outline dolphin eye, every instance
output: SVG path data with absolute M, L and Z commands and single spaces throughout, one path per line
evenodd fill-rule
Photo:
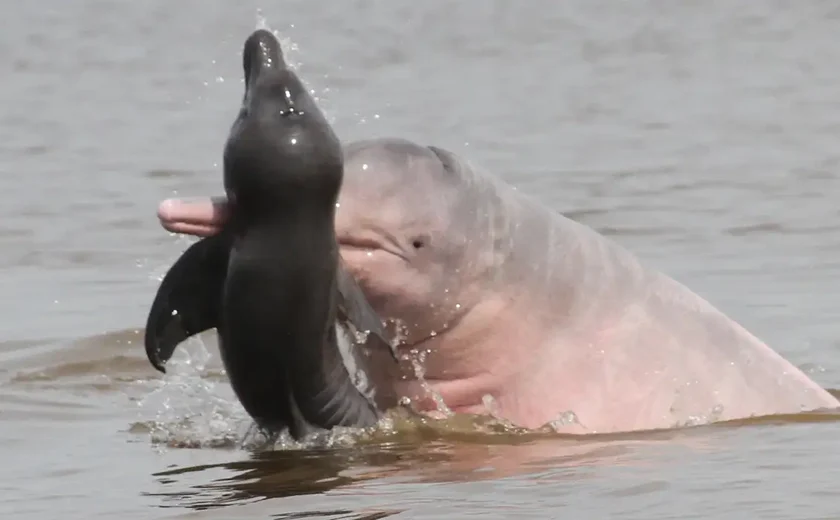
M 420 249 L 424 247 L 425 245 L 425 241 L 421 238 L 417 237 L 419 238 L 415 238 L 412 242 L 412 246 L 416 249 Z

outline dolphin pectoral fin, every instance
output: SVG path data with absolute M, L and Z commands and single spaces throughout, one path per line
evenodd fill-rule
M 315 430 L 328 430 L 336 426 L 366 428 L 375 425 L 379 419 L 377 408 L 377 397 L 378 389 L 371 378 L 364 375 L 365 359 L 354 347 L 358 343 L 356 326 L 339 318 L 330 331 L 330 337 L 325 345 L 333 355 L 323 356 L 319 370 L 323 375 L 317 385 L 311 385 L 316 376 L 299 369 L 287 372 L 291 387 L 287 425 L 292 436 L 297 440 Z
M 144 339 L 147 356 L 151 364 L 158 370 L 165 373 L 164 365 L 171 357 L 177 345 L 194 335 L 217 326 L 219 318 L 222 292 L 226 276 L 231 240 L 228 234 L 222 233 L 201 240 L 190 246 L 168 271 L 160 285 L 148 315 Z
M 337 284 L 340 297 L 338 307 L 339 315 L 352 323 L 357 330 L 367 333 L 383 343 L 390 350 L 394 360 L 398 360 L 397 350 L 387 333 L 381 319 L 371 306 L 359 285 L 340 260 L 337 275 Z

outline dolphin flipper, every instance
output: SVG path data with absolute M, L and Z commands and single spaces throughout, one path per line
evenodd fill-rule
M 169 270 L 162 281 L 150 310 L 145 329 L 145 346 L 148 359 L 157 370 L 165 373 L 164 364 L 169 360 L 178 344 L 192 336 L 217 326 L 219 321 L 222 292 L 226 276 L 231 245 L 231 238 L 226 232 L 200 240 L 190 246 Z
M 397 350 L 387 333 L 379 316 L 373 309 L 356 281 L 340 260 L 337 272 L 337 285 L 339 293 L 338 312 L 339 319 L 349 321 L 359 332 L 367 332 L 370 337 L 383 343 L 390 351 L 394 359 L 398 361 Z

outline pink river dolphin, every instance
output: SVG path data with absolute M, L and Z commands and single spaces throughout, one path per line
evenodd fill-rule
M 398 325 L 399 349 L 414 368 L 392 379 L 393 390 L 420 411 L 491 414 L 524 428 L 537 428 L 550 423 L 558 432 L 577 434 L 620 432 L 677 427 L 757 416 L 793 413 L 840 407 L 838 400 L 760 340 L 689 289 L 664 274 L 644 267 L 633 254 L 614 242 L 519 191 L 492 174 L 443 149 L 391 137 L 345 144 L 345 170 L 335 221 L 341 257 L 384 322 Z M 172 199 L 161 202 L 158 214 L 164 229 L 204 237 L 217 233 L 228 215 L 224 198 L 198 200 Z

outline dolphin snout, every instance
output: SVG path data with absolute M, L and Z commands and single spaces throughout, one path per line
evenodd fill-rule
M 265 29 L 260 29 L 251 34 L 245 43 L 243 51 L 243 64 L 246 82 L 250 83 L 255 80 L 261 74 L 267 71 L 272 70 L 278 71 L 287 69 L 280 45 L 274 35 Z

